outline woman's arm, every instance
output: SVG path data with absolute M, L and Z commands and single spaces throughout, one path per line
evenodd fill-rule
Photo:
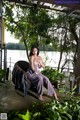
M 41 56 L 39 56 L 39 60 L 40 66 L 44 68 L 45 67 L 45 63 L 44 65 L 43 60 Z
M 31 55 L 30 62 L 31 68 L 34 72 L 35 71 L 33 61 L 34 61 L 34 57 L 32 56 Z

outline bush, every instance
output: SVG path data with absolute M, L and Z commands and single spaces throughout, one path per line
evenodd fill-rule
M 68 100 L 66 99 L 60 103 L 54 100 L 54 101 L 47 103 L 39 102 L 32 105 L 34 106 L 31 106 L 29 110 L 24 111 L 23 110 L 21 114 L 21 111 L 9 112 L 8 115 L 8 120 L 12 120 L 10 119 L 15 120 L 80 120 L 80 99 L 76 98 L 78 99 L 70 99 Z
M 42 74 L 43 74 L 48 77 L 52 84 L 54 84 L 54 82 L 62 81 L 65 77 L 65 75 L 58 70 L 54 69 L 51 67 L 47 66 L 47 68 L 46 66 L 44 70 L 42 70 Z

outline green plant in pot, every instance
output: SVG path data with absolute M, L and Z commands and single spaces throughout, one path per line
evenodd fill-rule
M 52 84 L 57 88 L 58 88 L 58 81 L 62 82 L 65 77 L 64 73 L 61 73 L 60 71 L 48 66 L 46 66 L 44 70 L 40 71 L 43 72 L 41 73 L 48 77 Z

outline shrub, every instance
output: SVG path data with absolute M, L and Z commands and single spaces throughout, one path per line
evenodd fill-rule
M 54 101 L 47 103 L 41 102 L 35 103 L 31 106 L 29 110 L 17 111 L 12 111 L 8 113 L 8 120 L 80 120 L 80 100 L 77 96 L 77 98 L 69 99 L 65 99 L 61 102 L 60 103 L 54 100 Z
M 6 75 L 6 71 L 2 69 L 0 69 L 0 83 L 5 76 Z
M 62 81 L 65 77 L 65 75 L 58 70 L 54 69 L 51 67 L 47 66 L 47 68 L 46 66 L 44 70 L 42 70 L 42 74 L 43 74 L 48 77 L 52 84 L 54 84 L 54 82 Z

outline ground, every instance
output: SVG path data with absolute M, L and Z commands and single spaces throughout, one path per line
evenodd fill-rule
M 21 92 L 14 89 L 14 83 L 13 85 L 12 81 L 5 81 L 5 83 L 0 83 L 0 112 L 5 112 L 6 111 L 7 112 L 11 110 L 15 110 L 26 109 L 24 108 L 28 109 L 34 102 L 42 102 L 37 99 L 37 94 L 36 94 L 33 92 L 29 91 L 29 92 L 26 97 L 23 96 L 23 92 L 22 94 Z M 51 98 L 47 97 L 49 96 L 44 96 L 44 102 L 48 102 L 51 101 Z M 44 89 L 44 93 L 48 92 L 46 91 L 48 90 Z

